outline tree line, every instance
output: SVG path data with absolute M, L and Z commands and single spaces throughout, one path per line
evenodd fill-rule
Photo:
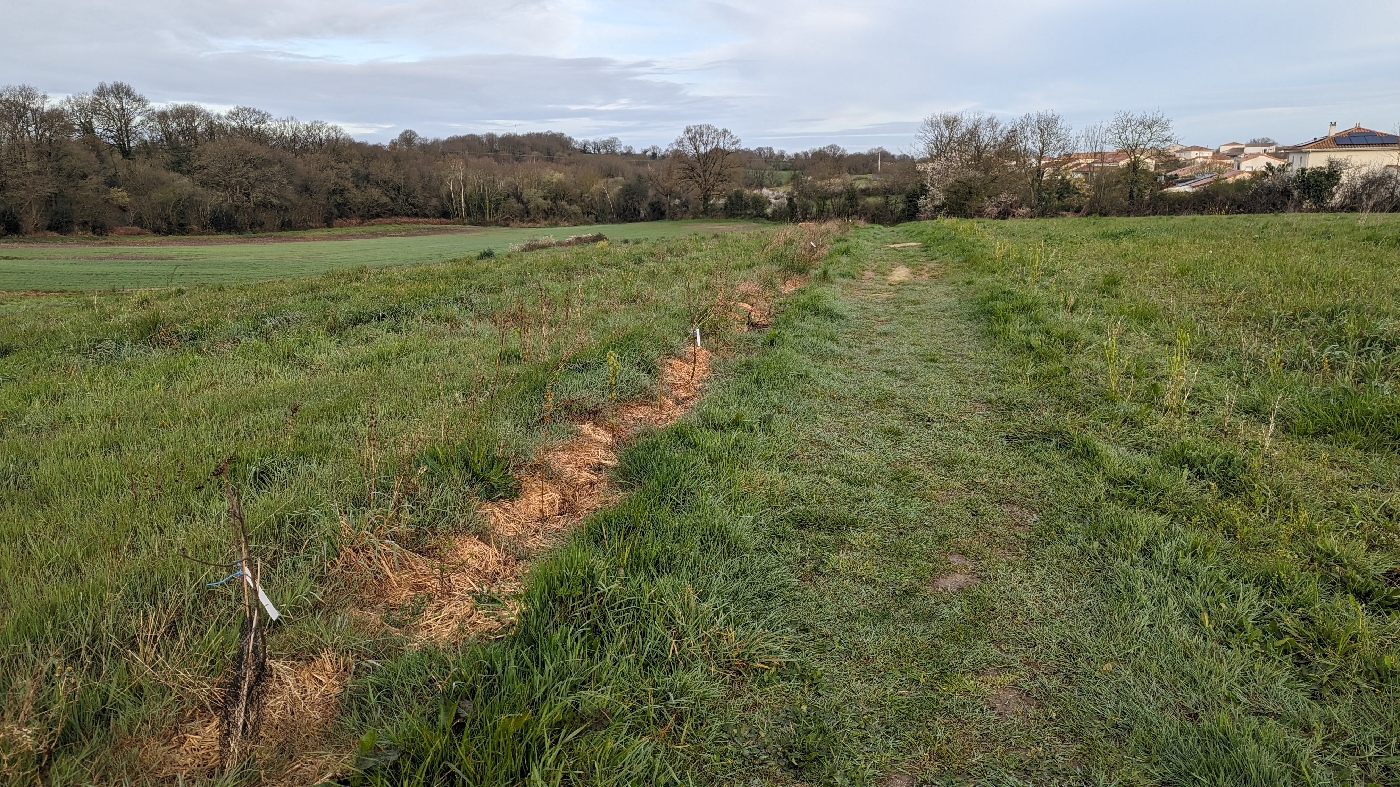
M 111 82 L 55 102 L 34 86 L 0 87 L 0 235 L 148 233 L 235 233 L 352 225 L 379 220 L 407 219 L 478 224 L 542 226 L 719 216 L 789 221 L 856 219 L 885 224 L 938 216 L 992 217 L 1339 210 L 1400 211 L 1400 174 L 1395 170 L 1348 174 L 1336 167 L 1297 172 L 1278 170 L 1184 194 L 1167 193 L 1164 172 L 1176 165 L 1167 148 L 1177 140 L 1170 119 L 1159 113 L 1127 113 L 1076 130 L 1055 111 L 1035 112 L 1010 120 L 978 112 L 940 113 L 925 119 L 917 135 L 915 155 L 875 149 L 858 154 L 832 145 L 793 154 L 767 147 L 748 148 L 729 130 L 705 124 L 687 126 L 669 146 L 635 150 L 615 137 L 587 140 L 556 132 L 471 134 L 429 139 L 407 129 L 386 145 L 358 141 L 331 123 L 282 118 L 249 106 L 216 113 L 196 104 L 153 104 L 127 83 Z
M 217 113 L 195 104 L 154 105 L 129 84 L 114 81 L 57 102 L 33 86 L 0 87 L 0 235 L 144 232 L 171 234 L 271 231 L 345 225 L 396 218 L 502 225 L 555 225 L 656 220 L 710 215 L 795 220 L 846 218 L 886 221 L 915 217 L 922 186 L 912 156 L 881 150 L 853 154 L 834 146 L 793 154 L 764 147 L 746 149 L 730 131 L 703 124 L 687 127 L 670 146 L 635 150 L 614 137 L 583 141 L 558 132 L 468 134 L 432 140 L 407 129 L 386 145 L 357 141 L 335 124 L 278 117 L 250 106 Z

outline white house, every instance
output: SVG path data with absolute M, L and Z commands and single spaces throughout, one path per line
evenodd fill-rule
M 1276 144 L 1247 144 L 1243 146 L 1243 156 L 1250 156 L 1260 154 L 1267 154 L 1275 152 L 1277 148 Z
M 1239 155 L 1244 153 L 1245 144 L 1237 142 L 1228 142 L 1217 148 L 1217 153 L 1224 155 Z
M 1215 153 L 1212 149 L 1196 145 L 1181 147 L 1174 151 L 1170 151 L 1177 159 L 1185 161 L 1193 161 L 1197 159 L 1209 158 Z
M 1279 152 L 1286 155 L 1289 166 L 1294 170 L 1315 167 L 1325 167 L 1331 161 L 1337 161 L 1347 167 L 1359 169 L 1381 166 L 1400 166 L 1400 136 L 1364 128 L 1359 125 L 1338 133 L 1333 123 L 1327 136 L 1294 146 L 1282 148 Z
M 1270 165 L 1277 167 L 1282 167 L 1288 164 L 1287 159 L 1269 155 L 1264 152 L 1252 155 L 1245 155 L 1236 160 L 1235 169 L 1244 172 L 1252 172 L 1263 171 Z

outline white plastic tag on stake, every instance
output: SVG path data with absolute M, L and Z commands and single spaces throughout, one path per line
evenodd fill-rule
M 267 612 L 271 621 L 279 620 L 280 614 L 263 590 L 260 586 L 255 585 L 249 573 L 245 571 L 243 575 L 247 584 L 255 590 L 260 602 Z
M 697 327 L 695 330 L 695 340 L 697 348 L 701 347 L 700 329 Z

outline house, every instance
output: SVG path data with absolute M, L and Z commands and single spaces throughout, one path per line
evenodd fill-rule
M 1229 157 L 1211 153 L 1208 157 L 1197 158 L 1181 168 L 1166 173 L 1165 178 L 1176 180 L 1188 179 L 1206 173 L 1214 172 L 1221 173 L 1235 169 L 1235 160 Z
M 1259 154 L 1266 154 L 1275 152 L 1277 148 L 1277 144 L 1245 144 L 1242 153 L 1245 157 Z
M 1204 171 L 1196 176 L 1174 186 L 1163 189 L 1164 193 L 1183 193 L 1196 192 L 1214 183 L 1230 182 L 1240 178 L 1246 178 L 1253 177 L 1255 173 L 1235 170 L 1226 172 L 1212 171 Z
M 1219 173 L 1213 172 L 1208 172 L 1186 181 L 1170 187 L 1163 189 L 1164 193 L 1186 193 L 1199 191 L 1211 183 L 1215 182 L 1222 177 Z
M 1262 171 L 1271 165 L 1277 169 L 1288 165 L 1287 159 L 1262 153 L 1252 155 L 1246 154 L 1235 161 L 1235 169 L 1242 172 L 1253 172 Z
M 1329 162 L 1335 161 L 1350 169 L 1362 169 L 1381 166 L 1400 166 L 1400 136 L 1363 128 L 1358 124 L 1353 128 L 1338 132 L 1334 123 L 1330 126 L 1328 135 L 1297 145 L 1281 148 L 1278 152 L 1287 156 L 1288 165 L 1294 170 L 1327 166 Z
M 1165 174 L 1166 179 L 1179 180 L 1190 178 L 1203 172 L 1207 171 L 1205 165 L 1198 163 L 1192 163 L 1166 173 Z
M 1215 153 L 1212 149 L 1196 145 L 1181 147 L 1174 151 L 1170 151 L 1177 159 L 1185 161 L 1192 161 L 1210 157 Z
M 1228 142 L 1217 148 L 1218 154 L 1230 156 L 1239 155 L 1244 154 L 1245 144 L 1237 142 Z
M 1075 179 L 1085 179 L 1093 172 L 1108 169 L 1129 167 L 1134 157 L 1126 153 L 1118 151 L 1109 152 L 1076 152 L 1045 164 L 1046 168 L 1058 170 L 1063 176 Z M 1139 157 L 1140 169 L 1154 172 L 1157 162 L 1152 153 Z

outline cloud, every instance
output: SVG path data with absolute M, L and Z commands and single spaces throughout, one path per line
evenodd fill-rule
M 1400 120 L 1400 99 L 1390 77 L 1400 65 L 1400 5 L 1373 4 L 1364 25 L 1295 0 L 1247 1 L 1228 8 L 1196 0 L 1164 6 L 1090 0 L 1007 0 L 994 6 L 950 0 L 770 0 L 766 2 L 590 0 L 243 0 L 156 0 L 116 7 L 93 0 L 5 1 L 10 37 L 0 55 L 5 80 L 33 84 L 58 95 L 89 89 L 99 80 L 128 80 L 154 100 L 256 105 L 280 115 L 335 119 L 364 139 L 385 140 L 408 126 L 428 136 L 508 128 L 552 128 L 580 136 L 617 135 L 638 146 L 669 141 L 685 123 L 712 122 L 729 127 L 751 143 L 795 147 L 833 142 L 853 148 L 908 145 L 919 118 L 938 110 L 975 108 L 1007 115 L 1054 107 L 1080 126 L 1120 110 L 1163 109 L 1189 140 L 1208 144 L 1239 136 L 1270 135 L 1285 141 L 1311 138 L 1328 120 L 1388 127 Z

